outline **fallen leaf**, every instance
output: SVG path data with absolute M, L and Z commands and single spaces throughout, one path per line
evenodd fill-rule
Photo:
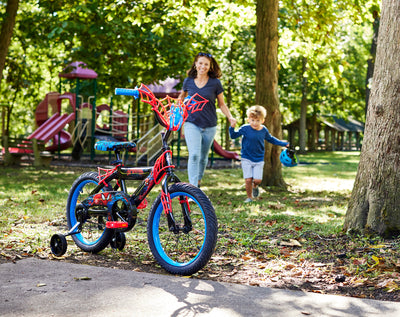
M 391 291 L 399 290 L 400 288 L 398 284 L 392 279 L 387 279 L 377 284 L 376 286 L 380 288 L 386 288 L 388 292 L 393 292 Z
M 8 254 L 4 252 L 1 252 L 0 255 L 1 255 L 7 258 L 12 258 L 12 255 Z
M 294 239 L 290 239 L 289 241 L 282 241 L 281 240 L 280 245 L 285 246 L 300 247 L 302 246 L 300 242 Z
M 91 280 L 91 278 L 89 277 L 83 276 L 85 277 L 74 277 L 74 280 Z
M 384 263 L 384 259 L 382 257 L 378 257 L 374 255 L 372 255 L 372 258 L 375 262 L 374 266 L 381 264 L 383 261 Z
M 355 258 L 357 259 L 353 259 L 353 264 L 356 265 L 362 265 L 366 264 L 367 260 L 368 259 L 362 258 Z
M 380 249 L 386 247 L 386 245 L 385 245 L 379 244 L 381 245 L 369 245 L 368 248 L 375 249 Z
M 243 255 L 241 258 L 242 260 L 247 261 L 253 259 L 252 257 L 247 255 Z
M 271 226 L 275 225 L 277 221 L 275 220 L 269 220 L 265 222 L 266 227 L 267 226 Z
M 303 225 L 299 226 L 295 226 L 295 230 L 298 231 L 302 230 L 303 226 Z
M 364 285 L 367 281 L 369 279 L 365 278 L 363 279 L 356 279 L 352 281 L 352 284 L 356 285 L 354 286 L 359 286 Z
M 285 268 L 285 269 L 290 270 L 294 268 L 295 267 L 297 266 L 295 265 L 290 263 L 286 265 Z

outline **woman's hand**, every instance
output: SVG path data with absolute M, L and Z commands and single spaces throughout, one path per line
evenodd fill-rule
M 236 126 L 237 122 L 237 120 L 235 118 L 231 117 L 230 116 L 229 120 L 231 127 L 235 128 L 234 127 Z

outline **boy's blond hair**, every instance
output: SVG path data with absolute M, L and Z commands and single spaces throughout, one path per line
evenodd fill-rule
M 266 118 L 267 114 L 267 112 L 265 108 L 259 105 L 256 105 L 249 108 L 246 113 L 248 118 L 252 117 L 263 120 Z

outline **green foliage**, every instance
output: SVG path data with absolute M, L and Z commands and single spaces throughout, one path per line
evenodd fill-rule
M 44 0 L 21 1 L 14 32 L 4 72 L 0 103 L 6 102 L 12 111 L 10 135 L 29 134 L 34 128 L 32 119 L 35 108 L 47 92 L 59 90 L 58 75 L 67 64 L 77 60 L 84 62 L 99 74 L 97 96 L 98 100 L 108 103 L 116 86 L 133 87 L 140 82 L 149 83 L 169 77 L 184 78 L 196 52 L 206 51 L 214 55 L 224 71 L 222 79 L 228 103 L 236 117 L 244 119 L 245 109 L 255 101 L 255 1 L 247 0 L 238 1 L 170 0 L 125 1 L 97 0 L 80 1 Z M 279 53 L 280 68 L 279 75 L 279 91 L 282 111 L 286 122 L 299 118 L 299 104 L 302 92 L 302 59 L 307 58 L 307 70 L 305 76 L 308 82 L 307 98 L 311 112 L 350 114 L 359 119 L 363 119 L 364 107 L 366 62 L 372 38 L 372 8 L 379 8 L 378 0 L 340 1 L 325 0 L 321 1 L 285 0 L 280 2 L 279 31 L 280 36 Z M 0 7 L 0 23 L 5 9 Z
M 282 68 L 280 72 L 280 80 L 281 92 L 280 96 L 285 122 L 291 122 L 300 116 L 300 104 L 302 93 L 306 93 L 309 106 L 308 113 L 318 112 L 324 114 L 333 113 L 343 117 L 351 115 L 363 121 L 365 102 L 365 82 L 369 49 L 372 42 L 372 26 L 373 18 L 370 10 L 378 1 L 306 1 L 299 0 L 297 1 L 285 1 L 285 5 L 280 9 L 280 63 Z M 304 58 L 307 62 L 305 71 L 302 64 Z

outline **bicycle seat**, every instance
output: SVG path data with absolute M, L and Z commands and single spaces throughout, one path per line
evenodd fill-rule
M 130 150 L 135 148 L 136 146 L 137 145 L 133 142 L 125 142 L 105 141 L 97 141 L 95 145 L 95 149 L 101 151 L 109 151 Z

